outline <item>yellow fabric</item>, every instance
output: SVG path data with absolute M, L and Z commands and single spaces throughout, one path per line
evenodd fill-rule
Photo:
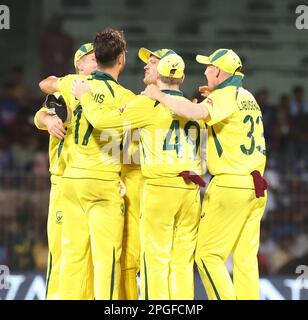
M 243 299 L 260 299 L 257 254 L 259 246 L 260 228 L 260 223 L 265 207 L 266 201 L 266 197 L 256 198 L 251 176 L 218 175 L 212 179 L 206 191 L 205 196 L 203 201 L 201 218 L 198 234 L 198 238 L 196 252 L 196 260 L 201 278 L 206 290 L 209 299 L 220 299 L 224 300 Z M 233 255 L 233 283 L 226 267 L 225 263 L 230 253 Z
M 140 168 L 139 135 L 138 130 L 128 130 L 124 132 L 123 141 L 123 156 L 122 163 L 126 163 L 122 167 L 121 174 L 121 178 L 126 188 L 126 193 L 124 197 L 125 205 L 125 219 L 123 236 L 121 260 L 121 278 L 119 299 L 124 300 L 138 300 L 138 286 L 136 276 L 139 270 L 140 241 L 139 230 L 140 202 L 140 198 L 143 181 L 143 177 Z
M 72 121 L 72 144 L 70 150 L 70 164 L 67 168 L 64 175 L 65 177 L 84 178 L 104 178 L 108 174 L 119 174 L 121 169 L 120 158 L 120 146 L 122 139 L 122 129 L 116 130 L 106 130 L 102 133 L 94 124 L 89 117 L 85 117 L 84 112 L 85 104 L 81 103 L 72 95 L 71 90 L 74 79 L 79 78 L 86 78 L 90 80 L 91 91 L 97 104 L 109 110 L 117 109 L 121 107 L 134 97 L 134 94 L 120 85 L 109 75 L 102 72 L 97 71 L 90 76 L 69 75 L 59 79 L 58 83 L 60 91 L 68 100 L 68 105 L 71 110 L 73 118 Z
M 138 129 L 134 129 L 136 130 L 125 130 L 123 136 L 123 143 L 122 158 L 121 162 L 123 166 L 122 167 L 122 172 L 127 172 L 133 170 L 133 171 L 138 170 L 140 171 L 140 145 L 139 141 L 140 137 L 140 134 Z
M 48 267 L 46 279 L 46 300 L 56 300 L 60 299 L 59 290 L 59 277 L 61 261 L 61 241 L 63 217 L 63 213 L 62 209 L 63 205 L 63 198 L 61 195 L 61 189 L 60 185 L 62 181 L 62 177 L 57 176 L 53 175 L 51 178 L 51 184 L 49 208 L 48 217 L 47 228 L 48 244 L 49 252 L 48 263 Z M 84 299 L 92 300 L 94 297 L 93 286 L 91 281 L 89 281 L 89 284 L 84 293 Z M 93 272 L 92 268 L 89 268 L 87 277 L 92 278 L 92 274 Z
M 241 87 L 237 89 L 235 86 L 227 86 L 220 89 L 214 90 L 203 103 L 209 111 L 210 116 L 204 120 L 208 126 L 207 159 L 208 170 L 212 175 L 227 174 L 248 175 L 254 170 L 258 170 L 263 175 L 266 160 L 265 151 L 265 142 L 263 134 L 263 130 L 262 115 L 259 106 L 251 93 Z
M 49 164 L 50 162 L 49 170 L 51 175 L 62 176 L 67 165 L 69 160 L 69 151 L 70 145 L 72 141 L 71 137 L 72 131 L 71 127 L 71 123 L 67 122 L 65 123 L 66 133 L 65 138 L 61 140 L 52 136 L 49 137 Z M 43 107 L 37 111 L 34 118 L 34 122 L 37 128 L 41 130 L 47 130 L 47 127 L 40 127 L 38 123 L 38 115 L 42 112 L 46 112 L 47 108 Z
M 74 56 L 74 65 L 76 69 L 77 67 L 77 61 L 81 59 L 84 56 L 88 54 L 94 50 L 93 45 L 92 43 L 85 43 L 87 44 L 83 44 L 76 52 Z
M 113 111 L 106 111 L 106 106 L 101 106 L 94 101 L 92 94 L 88 93 L 82 96 L 81 101 L 85 115 L 94 126 L 101 130 L 108 128 L 139 129 L 141 145 L 141 164 L 142 174 L 146 177 L 142 200 L 142 212 L 140 236 L 141 246 L 141 280 L 143 288 L 143 298 L 158 299 L 193 299 L 193 256 L 200 211 L 199 189 L 194 183 L 186 183 L 178 174 L 183 171 L 192 171 L 201 174 L 200 146 L 202 134 L 199 129 L 204 129 L 203 121 L 198 122 L 176 117 L 164 106 L 144 96 L 138 96 L 124 107 Z M 145 264 L 149 266 L 150 278 L 146 276 Z M 178 91 L 168 91 L 169 94 L 182 94 Z M 174 200 L 174 205 L 170 205 L 170 200 Z M 147 294 L 145 288 L 151 287 Z
M 118 299 L 119 295 L 121 267 L 120 262 L 124 221 L 124 202 L 120 195 L 120 185 L 119 174 L 121 169 L 120 156 L 120 147 L 123 133 L 122 129 L 102 132 L 92 126 L 84 115 L 83 108 L 71 93 L 71 88 L 75 78 L 88 78 L 95 101 L 110 110 L 118 109 L 135 96 L 132 92 L 122 87 L 109 75 L 98 71 L 89 76 L 69 75 L 60 79 L 58 83 L 60 92 L 68 98 L 68 105 L 72 114 L 72 144 L 70 150 L 70 162 L 64 173 L 63 191 L 65 189 L 64 202 L 64 210 L 65 222 L 63 230 L 62 244 L 63 250 L 62 256 L 60 293 L 62 299 L 81 299 L 90 280 L 87 276 L 87 269 L 91 267 L 93 260 L 94 272 L 94 292 L 95 299 Z M 106 149 L 111 143 L 116 152 L 110 153 L 111 149 Z
M 61 260 L 61 246 L 62 224 L 62 212 L 63 198 L 60 189 L 60 185 L 62 180 L 62 176 L 69 159 L 69 146 L 71 139 L 71 128 L 70 123 L 65 123 L 66 131 L 66 135 L 64 139 L 60 140 L 51 136 L 49 138 L 49 159 L 50 165 L 49 169 L 51 176 L 51 183 L 49 207 L 48 213 L 47 232 L 49 254 L 48 259 L 48 266 L 46 278 L 46 299 L 51 300 L 59 299 L 59 275 Z M 93 299 L 93 289 L 91 286 L 91 281 L 85 289 L 83 299 Z M 35 113 L 34 122 L 37 128 L 41 130 L 47 130 L 47 127 L 40 127 L 38 123 L 38 115 L 42 112 L 46 112 L 47 108 L 43 107 Z M 88 277 L 92 277 L 91 273 L 92 269 L 88 269 Z
M 141 146 L 140 147 L 141 166 L 142 174 L 147 178 L 174 177 L 184 170 L 193 171 L 198 174 L 202 174 L 200 155 L 200 146 L 202 142 L 203 133 L 205 126 L 203 121 L 192 121 L 173 115 L 165 106 L 142 95 L 137 96 L 136 98 L 127 104 L 125 109 L 122 108 L 114 111 L 106 111 L 106 106 L 101 106 L 95 102 L 92 95 L 89 93 L 82 96 L 81 101 L 85 115 L 94 126 L 101 130 L 108 128 L 114 129 L 121 128 L 130 129 L 139 128 Z M 176 95 L 180 92 L 176 90 Z M 168 91 L 171 94 L 175 93 Z
M 178 78 L 182 78 L 184 75 L 185 64 L 183 60 L 179 55 L 175 54 L 169 54 L 161 59 L 158 64 L 157 69 L 158 73 L 163 76 L 167 77 Z
M 141 293 L 143 299 L 160 299 L 164 300 L 175 299 L 194 299 L 194 283 L 193 274 L 194 254 L 197 237 L 197 231 L 200 218 L 200 196 L 199 189 L 195 184 L 191 183 L 187 184 L 186 187 L 169 187 L 165 179 L 173 180 L 174 185 L 178 186 L 182 184 L 181 178 L 146 179 L 143 189 L 141 207 L 140 233 L 141 239 L 141 255 L 140 259 L 141 277 Z
M 47 128 L 45 127 L 40 126 L 38 122 L 38 118 L 39 114 L 43 112 L 47 112 L 48 109 L 45 107 L 41 107 L 36 113 L 34 117 L 34 123 L 36 127 L 40 130 L 47 130 Z
M 140 198 L 144 179 L 139 168 L 132 169 L 132 166 L 123 166 L 121 178 L 126 187 L 126 193 L 124 197 L 125 205 L 125 220 L 123 236 L 121 262 L 121 285 L 119 298 L 122 300 L 138 300 L 138 288 L 136 275 L 139 270 L 140 242 L 139 229 L 140 207 Z
M 153 52 L 148 49 L 141 47 L 138 52 L 138 57 L 146 64 L 151 56 L 155 56 L 156 58 L 160 59 L 168 55 L 169 54 L 175 54 L 175 52 L 173 50 L 169 49 L 160 49 Z
M 138 300 L 139 295 L 138 294 L 138 285 L 136 276 L 138 269 L 134 268 L 132 269 L 127 269 L 121 270 L 121 278 L 120 285 L 119 300 Z
M 211 64 L 216 66 L 222 70 L 230 74 L 234 74 L 234 72 L 238 69 L 242 67 L 242 63 L 240 58 L 233 50 L 229 49 L 218 49 L 212 54 L 208 57 L 209 56 L 197 55 L 196 57 L 196 61 L 202 64 L 206 64 L 207 65 Z
M 88 277 L 89 269 L 94 267 L 94 297 L 97 300 L 101 300 L 118 299 L 119 293 L 121 268 L 120 264 L 124 219 L 124 202 L 120 195 L 120 179 L 111 181 L 96 179 L 86 179 L 63 178 L 62 187 L 64 191 L 63 198 L 62 257 L 60 275 L 60 299 L 84 299 L 85 293 L 89 285 L 93 280 Z

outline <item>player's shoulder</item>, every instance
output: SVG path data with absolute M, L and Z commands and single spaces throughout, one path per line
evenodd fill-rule
M 155 101 L 151 99 L 144 95 L 140 94 L 136 95 L 135 96 L 129 103 L 131 105 L 153 105 L 154 107 Z
M 119 93 L 123 94 L 121 95 L 129 96 L 133 98 L 137 95 L 132 91 L 129 89 L 125 87 L 120 84 L 118 84 L 117 88 Z
M 229 99 L 235 99 L 235 93 L 237 92 L 238 88 L 235 86 L 227 86 L 218 90 L 214 90 L 213 94 L 218 96 L 222 98 Z
M 61 91 L 67 86 L 69 87 L 73 82 L 76 79 L 85 79 L 88 77 L 85 75 L 73 74 L 69 74 L 62 77 L 58 78 L 58 82 L 60 90 Z
M 223 105 L 224 107 L 229 106 L 236 105 L 236 102 L 238 94 L 238 90 L 239 89 L 234 86 L 229 86 L 221 89 L 215 90 L 209 94 L 209 96 L 202 102 L 205 104 L 210 103 L 212 106 L 217 105 Z
M 241 99 L 246 100 L 255 100 L 255 98 L 253 94 L 248 90 L 242 87 L 240 87 L 238 91 L 238 94 Z

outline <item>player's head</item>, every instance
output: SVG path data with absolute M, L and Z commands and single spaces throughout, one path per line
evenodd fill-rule
M 170 54 L 175 54 L 174 50 L 168 49 L 161 49 L 154 51 L 153 52 L 145 48 L 140 48 L 138 54 L 139 58 L 147 65 L 144 68 L 145 71 L 144 82 L 147 85 L 151 84 L 156 83 L 158 76 L 157 67 L 160 60 L 161 59 L 166 56 Z
M 74 64 L 76 71 L 76 73 L 81 74 L 87 75 L 96 70 L 97 70 L 97 64 L 94 53 L 93 44 L 91 43 L 86 43 L 81 46 L 76 52 L 74 58 Z
M 181 84 L 182 84 L 184 80 L 184 76 L 185 64 L 183 60 L 180 55 L 174 54 L 169 54 L 161 59 L 158 64 L 157 66 L 158 78 L 159 82 L 165 85 L 171 89 L 178 89 Z
M 97 33 L 95 37 L 93 42 L 95 55 L 97 62 L 99 68 L 105 69 L 109 69 L 116 68 L 119 72 L 122 72 L 125 66 L 125 55 L 127 50 L 125 37 L 124 36 L 124 32 L 112 29 L 106 29 L 101 32 Z
M 208 82 L 208 86 L 212 89 L 220 83 L 227 79 L 229 77 L 235 74 L 236 71 L 240 71 L 242 67 L 242 63 L 240 58 L 233 50 L 229 49 L 219 49 L 209 56 L 197 55 L 196 57 L 196 61 L 207 66 L 204 74 L 207 78 Z

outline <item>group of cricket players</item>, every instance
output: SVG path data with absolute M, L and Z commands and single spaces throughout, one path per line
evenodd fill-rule
M 138 95 L 119 84 L 119 76 L 125 70 L 126 44 L 124 32 L 108 28 L 96 34 L 92 43 L 83 44 L 73 57 L 76 74 L 49 77 L 39 82 L 40 89 L 47 95 L 44 104 L 34 117 L 35 124 L 39 130 L 48 130 L 50 136 L 49 147 L 51 186 L 47 229 L 49 253 L 46 281 L 46 299 L 121 300 L 135 300 L 139 298 L 137 277 L 140 272 L 140 297 L 147 300 L 194 299 L 194 266 L 196 262 L 208 299 L 259 299 L 259 280 L 257 256 L 260 233 L 260 222 L 265 208 L 267 184 L 263 177 L 266 155 L 261 111 L 253 95 L 242 86 L 243 76 L 241 59 L 232 49 L 218 49 L 209 56 L 196 55 L 196 59 L 207 80 L 207 85 L 199 88 L 204 100 L 198 104 L 186 99 L 180 89 L 185 77 L 185 64 L 181 56 L 171 49 L 150 50 L 142 47 L 137 54 L 144 65 L 144 91 Z M 212 177 L 206 188 L 202 206 L 200 202 L 200 188 L 206 186 L 202 177 L 207 170 Z M 231 253 L 233 260 L 233 279 L 224 264 Z

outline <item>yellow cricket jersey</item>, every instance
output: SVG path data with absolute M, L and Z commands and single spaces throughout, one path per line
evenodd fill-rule
M 242 75 L 235 75 L 216 87 L 202 103 L 207 107 L 210 116 L 204 120 L 208 126 L 207 157 L 207 164 L 209 172 L 213 175 L 225 174 L 244 175 L 249 175 L 252 171 L 257 170 L 263 175 L 266 161 L 266 154 L 263 130 L 262 116 L 260 108 L 252 94 L 241 86 L 242 79 Z
M 50 136 L 49 141 L 49 161 L 50 165 L 49 170 L 51 175 L 58 176 L 62 176 L 67 165 L 69 160 L 69 144 L 71 140 L 71 128 L 70 123 L 65 123 L 66 131 L 66 135 L 64 139 L 60 139 Z M 47 108 L 43 107 L 37 111 L 34 118 L 34 122 L 37 128 L 41 130 L 47 130 L 47 127 L 40 127 L 37 120 L 39 113 L 47 111 Z
M 107 127 L 103 132 L 94 126 L 92 122 L 87 120 L 90 119 L 85 116 L 83 103 L 81 103 L 72 95 L 71 90 L 73 82 L 76 78 L 86 78 L 89 82 L 95 103 L 103 106 L 107 110 L 116 110 L 127 103 L 135 96 L 133 92 L 123 87 L 109 74 L 99 71 L 94 71 L 91 76 L 71 75 L 60 78 L 58 83 L 60 92 L 68 99 L 68 106 L 72 114 L 72 141 L 70 151 L 70 165 L 66 168 L 64 176 L 72 178 L 96 178 L 113 179 L 116 175 L 118 176 L 121 170 L 120 148 L 123 133 L 121 129 L 110 129 Z
M 198 174 L 202 174 L 200 155 L 200 147 L 204 133 L 205 126 L 203 121 L 192 121 L 185 119 L 173 114 L 163 105 L 142 95 L 139 95 L 124 107 L 119 110 L 115 110 L 110 112 L 103 106 L 99 106 L 94 100 L 91 94 L 87 93 L 81 97 L 81 102 L 84 107 L 84 111 L 86 116 L 95 127 L 101 130 L 108 128 L 117 128 L 132 129 L 139 128 L 140 140 L 140 153 L 142 174 L 147 178 L 176 177 L 181 171 L 193 171 Z M 184 99 L 182 92 L 173 90 L 162 90 L 169 94 L 179 96 L 178 99 Z
M 122 157 L 121 161 L 122 165 L 122 171 L 139 170 L 140 170 L 140 146 L 139 142 L 140 136 L 138 128 L 133 130 L 125 130 L 123 135 L 122 150 Z

